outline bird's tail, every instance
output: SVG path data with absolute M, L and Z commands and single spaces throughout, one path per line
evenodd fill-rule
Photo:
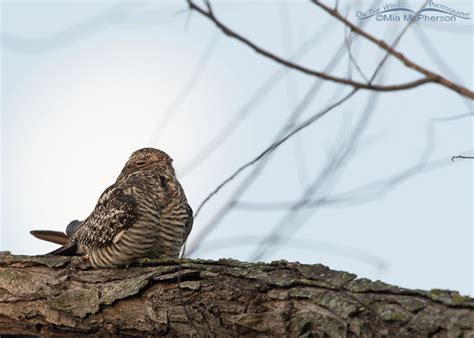
M 69 240 L 68 236 L 64 233 L 59 231 L 43 230 L 31 230 L 30 234 L 39 239 L 50 242 L 58 244 L 63 245 L 67 244 Z
M 70 238 L 64 233 L 59 231 L 43 230 L 33 230 L 29 232 L 35 237 L 39 239 L 58 244 L 62 245 L 61 247 L 47 254 L 50 255 L 54 255 L 71 256 L 78 255 L 77 245 L 74 241 L 70 241 Z
M 68 225 L 66 229 L 66 233 L 58 231 L 46 230 L 34 230 L 30 231 L 30 234 L 39 239 L 58 244 L 63 246 L 54 251 L 49 253 L 53 255 L 63 255 L 67 256 L 78 255 L 78 247 L 74 242 L 70 240 L 72 236 L 82 223 L 83 222 L 76 220 L 72 220 Z

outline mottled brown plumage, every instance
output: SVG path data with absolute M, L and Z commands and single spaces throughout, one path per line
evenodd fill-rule
M 92 213 L 80 224 L 70 236 L 67 244 L 52 253 L 57 255 L 82 253 L 87 254 L 93 266 L 104 268 L 108 267 L 125 266 L 137 258 L 164 256 L 178 257 L 181 248 L 190 233 L 193 222 L 192 210 L 188 204 L 183 190 L 175 175 L 171 159 L 165 152 L 151 148 L 144 148 L 133 153 L 114 184 L 104 191 Z

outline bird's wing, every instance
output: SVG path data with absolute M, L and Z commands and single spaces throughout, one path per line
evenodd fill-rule
M 78 220 L 73 220 L 67 225 L 66 229 L 66 233 L 68 237 L 72 237 L 72 236 L 74 233 L 78 228 L 82 222 Z
M 189 204 L 186 204 L 187 211 L 189 216 L 187 221 L 185 224 L 185 228 L 184 241 L 185 243 L 192 229 L 193 223 L 193 211 Z
M 64 245 L 68 242 L 69 238 L 65 233 L 59 231 L 43 230 L 31 230 L 30 234 L 39 239 L 50 242 L 62 245 Z
M 80 224 L 73 236 L 75 242 L 91 248 L 106 246 L 112 242 L 115 236 L 123 230 L 127 229 L 135 223 L 138 218 L 138 202 L 136 197 L 132 194 L 134 187 L 130 185 L 118 185 L 114 184 L 103 192 L 94 210 L 88 218 Z

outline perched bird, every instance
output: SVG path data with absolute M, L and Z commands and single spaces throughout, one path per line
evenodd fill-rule
M 68 226 L 66 233 L 42 231 L 32 231 L 33 235 L 39 238 L 49 240 L 64 246 L 50 253 L 56 255 L 69 255 L 86 254 L 94 267 L 103 268 L 125 266 L 137 259 L 146 257 L 153 258 L 162 256 L 177 257 L 192 228 L 193 222 L 192 210 L 187 201 L 184 191 L 177 179 L 172 164 L 172 160 L 165 152 L 152 148 L 144 148 L 134 152 L 131 156 L 115 182 L 102 193 L 93 212 L 83 222 L 73 221 Z

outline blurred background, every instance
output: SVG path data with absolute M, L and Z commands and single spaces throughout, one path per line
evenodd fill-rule
M 70 220 L 87 218 L 103 190 L 113 183 L 132 151 L 149 146 L 165 150 L 172 158 L 193 210 L 224 180 L 261 153 L 288 129 L 321 111 L 346 95 L 352 88 L 290 70 L 262 56 L 218 30 L 213 23 L 195 11 L 190 14 L 186 1 L 87 1 L 83 2 L 1 1 L 1 203 L 0 248 L 16 254 L 43 254 L 57 247 L 30 236 L 30 229 L 64 230 Z M 272 261 L 279 259 L 320 264 L 405 287 L 454 289 L 474 296 L 473 231 L 473 160 L 450 160 L 455 155 L 473 156 L 473 102 L 442 86 L 431 84 L 404 91 L 375 93 L 363 89 L 241 173 L 211 198 L 196 218 L 187 251 L 190 257 Z M 273 53 L 311 68 L 360 81 L 370 77 L 385 54 L 372 44 L 349 33 L 345 26 L 313 4 L 299 1 L 215 1 L 212 6 L 217 17 L 235 31 Z M 413 61 L 473 90 L 473 22 L 469 19 L 449 23 L 414 23 L 403 36 L 396 48 Z M 372 1 L 340 2 L 339 10 L 347 18 L 388 43 L 392 42 L 408 23 L 357 19 L 356 13 L 372 7 Z M 390 57 L 375 81 L 381 84 L 396 84 L 417 79 L 419 75 Z M 449 6 L 472 14 L 472 1 L 449 1 Z M 420 2 L 413 1 L 401 3 L 417 11 Z

